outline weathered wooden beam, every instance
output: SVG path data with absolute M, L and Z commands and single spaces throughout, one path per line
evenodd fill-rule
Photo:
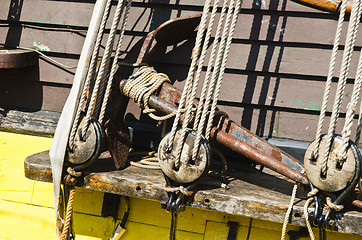
M 271 221 L 282 222 L 288 207 L 293 184 L 287 181 L 280 176 L 270 172 L 251 171 L 250 170 L 237 170 L 229 173 L 230 182 L 228 185 L 229 189 L 217 187 L 201 186 L 193 197 L 193 201 L 189 204 L 192 207 L 207 209 L 232 214 L 239 215 Z M 105 157 L 99 159 L 96 164 L 84 174 L 84 178 L 79 185 L 84 188 L 116 194 L 137 197 L 154 200 L 163 201 L 167 199 L 167 195 L 163 187 L 165 184 L 161 171 L 144 169 L 133 167 L 129 167 L 123 170 L 114 170 L 113 161 L 109 158 Z M 51 169 L 48 152 L 43 152 L 28 157 L 25 161 L 25 176 L 31 179 L 50 182 L 51 180 Z M 362 235 L 362 212 L 349 211 L 344 214 L 343 220 L 338 227 L 338 231 L 353 234 Z M 302 218 L 304 201 L 300 199 L 305 194 L 298 191 L 296 202 L 299 202 L 294 206 L 291 219 L 291 223 L 296 225 L 305 226 L 305 220 Z
M 21 111 L 15 110 L 5 110 L 0 113 L 0 129 L 13 132 L 19 132 L 24 133 L 29 132 L 38 135 L 53 135 L 55 131 L 60 114 L 59 112 L 42 111 L 28 112 Z

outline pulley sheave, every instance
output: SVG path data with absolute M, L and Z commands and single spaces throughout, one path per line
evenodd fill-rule
M 170 178 L 170 179 L 179 183 L 191 183 L 201 178 L 207 171 L 209 167 L 211 156 L 211 150 L 208 141 L 203 137 L 201 138 L 198 155 L 193 162 L 192 157 L 192 152 L 194 144 L 196 137 L 196 131 L 191 129 L 186 129 L 185 143 L 182 148 L 180 159 L 179 163 L 177 163 L 177 142 L 181 140 L 180 137 L 180 129 L 176 133 L 174 143 L 170 151 L 168 148 L 172 139 L 172 135 L 169 133 L 161 140 L 158 151 L 158 158 L 160 166 L 165 175 Z
M 342 139 L 341 136 L 335 135 L 332 139 L 331 145 L 328 158 L 328 165 L 324 174 L 323 169 L 324 165 L 320 158 L 322 158 L 323 154 L 327 147 L 327 136 L 325 135 L 320 139 L 320 143 L 318 153 L 318 157 L 314 159 L 313 154 L 314 146 L 317 140 L 314 141 L 308 148 L 305 155 L 304 161 L 305 169 L 308 178 L 312 183 L 316 187 L 321 190 L 329 192 L 336 192 L 345 189 L 352 181 L 356 173 L 356 161 L 360 161 L 360 155 L 357 146 L 351 141 L 349 141 L 349 146 L 347 152 L 347 157 L 342 163 L 335 153 L 342 143 Z

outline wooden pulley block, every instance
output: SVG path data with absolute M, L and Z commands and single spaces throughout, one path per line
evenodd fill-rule
M 191 129 L 187 129 L 185 143 L 182 149 L 179 167 L 175 167 L 176 158 L 177 144 L 180 140 L 180 130 L 177 131 L 172 149 L 169 152 L 168 147 L 171 140 L 171 136 L 169 132 L 161 141 L 159 145 L 158 154 L 158 160 L 161 168 L 165 175 L 170 178 L 170 179 L 179 183 L 191 183 L 201 178 L 208 170 L 210 164 L 211 154 L 211 150 L 208 142 L 203 136 L 200 142 L 199 154 L 194 162 L 192 159 L 192 154 L 194 143 L 196 139 L 196 132 Z
M 98 122 L 92 119 L 85 136 L 82 136 L 82 132 L 85 124 L 85 119 L 83 119 L 80 124 L 74 139 L 74 145 L 73 149 L 68 149 L 65 160 L 70 163 L 76 165 L 83 164 L 93 158 L 96 151 L 98 147 L 98 141 L 100 141 L 99 130 L 100 126 L 97 125 Z
M 345 189 L 352 181 L 356 173 L 356 161 L 360 161 L 360 154 L 358 149 L 356 145 L 350 140 L 349 146 L 347 152 L 347 159 L 341 164 L 340 164 L 334 150 L 337 150 L 342 143 L 342 137 L 337 135 L 333 137 L 329 154 L 327 165 L 327 170 L 325 176 L 322 172 L 323 165 L 321 157 L 327 146 L 326 141 L 326 135 L 321 138 L 321 141 L 317 159 L 313 158 L 312 154 L 316 140 L 309 146 L 306 152 L 304 159 L 304 164 L 306 173 L 308 178 L 314 186 L 321 190 L 329 192 L 336 192 Z

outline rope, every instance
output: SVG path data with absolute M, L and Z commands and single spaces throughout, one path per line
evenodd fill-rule
M 199 102 L 199 106 L 196 113 L 194 124 L 194 129 L 197 129 L 202 111 L 202 107 L 201 107 L 204 103 L 211 72 L 215 56 L 217 47 L 216 41 L 218 41 L 220 33 L 221 33 L 221 24 L 218 24 L 214 39 L 215 39 L 213 45 L 209 59 L 209 64 L 208 64 L 206 73 L 202 90 L 200 96 Z M 200 59 L 200 63 L 197 70 L 195 80 L 199 81 L 201 74 L 203 65 L 210 39 L 213 25 L 216 14 L 217 9 L 218 1 L 214 3 L 214 4 L 210 18 L 209 23 L 208 29 L 206 34 L 205 41 Z M 222 16 L 225 12 L 225 8 L 222 8 L 221 12 Z M 220 21 L 222 21 L 224 17 L 220 16 Z
M 334 42 L 331 59 L 330 62 L 328 75 L 325 87 L 324 93 L 321 110 L 319 118 L 317 130 L 316 135 L 316 144 L 312 155 L 316 160 L 318 156 L 318 152 L 322 131 L 323 125 L 326 113 L 328 100 L 332 83 L 333 75 L 334 75 L 334 71 L 340 40 L 342 30 L 347 2 L 347 0 L 343 0 L 341 5 L 339 17 Z
M 233 12 L 229 9 L 230 14 L 230 18 L 227 18 L 227 22 L 224 24 L 226 25 L 224 31 L 225 37 L 227 33 L 228 35 L 226 39 L 225 48 L 224 50 L 223 48 L 223 56 L 220 65 L 219 75 L 217 80 L 212 103 L 207 127 L 205 132 L 205 136 L 208 140 L 210 135 L 212 123 L 216 112 L 216 107 L 219 95 L 223 77 L 224 74 L 229 53 L 236 24 L 241 6 L 242 1 L 238 0 L 236 0 L 236 5 L 234 6 L 234 1 L 230 2 L 230 9 L 233 5 Z M 232 15 L 230 30 L 226 31 L 226 26 L 229 26 L 229 22 Z
M 215 61 L 216 50 L 221 44 L 217 44 L 217 42 L 214 42 L 211 54 L 209 59 L 209 63 L 206 74 L 204 82 L 201 96 L 200 100 L 204 104 L 199 104 L 198 111 L 194 125 L 194 128 L 198 130 L 194 146 L 192 155 L 194 160 L 198 154 L 199 146 L 200 142 L 203 131 L 203 126 L 205 125 L 206 115 L 206 111 L 208 111 L 210 107 L 211 94 L 215 85 L 215 77 L 218 73 L 219 68 Z M 228 1 L 225 1 L 222 9 L 220 19 L 217 28 L 215 36 L 215 40 L 219 41 L 221 33 L 224 16 L 227 10 L 227 5 Z M 216 68 L 212 75 L 212 79 L 210 82 L 210 76 L 213 68 Z M 219 59 L 219 51 L 217 57 Z
M 69 167 L 68 166 L 67 171 L 71 176 L 72 176 L 76 178 L 81 176 L 82 174 L 82 172 L 76 172 L 73 168 Z
M 286 233 L 287 227 L 294 203 L 295 198 L 296 196 L 298 185 L 296 182 L 293 187 L 293 188 L 289 205 L 284 219 L 282 230 L 281 240 L 285 240 Z
M 347 151 L 349 146 L 349 142 L 352 130 L 353 122 L 358 102 L 361 89 L 362 81 L 362 52 L 361 52 L 356 75 L 356 78 L 352 94 L 351 100 L 347 107 L 347 111 L 345 123 L 342 134 L 342 141 L 340 146 L 335 151 L 336 154 L 339 162 L 344 162 L 347 157 Z
M 129 158 L 136 156 L 144 155 L 143 156 L 140 161 L 130 161 L 130 165 L 142 168 L 149 169 L 153 169 L 157 170 L 161 169 L 160 164 L 159 166 L 157 154 L 156 152 L 132 152 L 129 154 Z M 144 156 L 145 155 L 147 156 Z
M 111 0 L 108 0 L 105 9 L 102 19 L 100 27 L 98 33 L 94 49 L 93 50 L 92 57 L 90 63 L 89 69 L 87 75 L 86 80 L 84 84 L 83 89 L 80 100 L 80 103 L 84 103 L 86 98 L 87 93 L 90 89 L 90 83 L 94 76 L 99 52 L 99 48 L 100 48 L 104 30 L 106 25 L 111 6 Z M 81 114 L 82 108 L 80 105 L 77 110 L 76 115 L 74 120 L 69 139 L 69 145 L 72 150 L 74 147 L 74 141 L 76 132 L 79 126 L 78 126 Z
M 201 46 L 203 38 L 210 6 L 211 4 L 211 0 L 206 0 L 205 4 L 204 5 L 203 11 L 196 38 L 195 46 L 193 51 L 191 64 L 189 70 L 184 88 L 181 97 L 179 104 L 178 110 L 177 110 L 173 124 L 170 132 L 171 138 L 170 145 L 167 147 L 170 149 L 172 148 L 176 134 L 176 131 L 178 127 L 181 117 L 182 109 L 184 106 L 186 98 L 189 93 L 191 86 L 193 82 L 193 77 L 198 59 L 199 57 L 199 49 L 201 49 Z
M 310 223 L 308 219 L 309 219 L 309 217 L 308 208 L 311 203 L 313 200 L 313 198 L 309 198 L 306 202 L 304 206 L 304 219 L 305 217 L 307 227 L 311 240 L 315 240 L 315 237 Z
M 67 236 L 70 225 L 72 213 L 73 203 L 75 192 L 75 188 L 74 188 L 70 190 L 70 193 L 67 206 L 65 222 L 62 233 L 59 239 L 60 240 L 65 240 Z
M 26 47 L 21 47 L 19 46 L 16 48 L 20 49 L 32 51 L 38 54 L 47 60 L 48 60 L 57 65 L 63 68 L 68 69 L 74 69 L 78 67 L 76 66 L 69 66 L 65 65 L 46 55 L 42 52 L 36 49 L 34 49 Z M 5 46 L 4 44 L 0 44 L 1 45 Z
M 216 106 L 223 76 L 234 30 L 241 6 L 241 1 L 237 0 L 224 0 L 219 20 L 216 31 L 216 34 L 208 64 L 209 64 L 204 81 L 200 99 L 194 123 L 194 129 L 197 129 L 197 134 L 192 153 L 192 160 L 196 159 L 200 145 L 201 137 L 203 135 L 206 118 L 209 117 L 206 131 L 204 135 L 208 139 L 210 134 L 212 121 L 216 111 Z M 171 140 L 168 147 L 172 148 L 174 143 L 176 131 L 180 120 L 179 116 L 184 107 L 186 111 L 180 132 L 180 139 L 176 147 L 176 152 L 175 167 L 179 166 L 182 151 L 186 136 L 186 130 L 190 122 L 192 117 L 191 113 L 199 84 L 200 76 L 213 27 L 219 1 L 216 0 L 211 11 L 209 23 L 205 38 L 205 42 L 201 50 L 201 42 L 199 38 L 205 35 L 206 19 L 204 22 L 205 14 L 209 14 L 210 2 L 205 3 L 204 10 L 197 36 L 194 50 L 192 56 L 192 61 L 180 103 L 171 131 Z M 212 77 L 210 77 L 212 71 Z
M 106 79 L 105 73 L 108 68 L 110 63 L 110 59 L 113 49 L 114 40 L 117 32 L 117 28 L 119 24 L 122 12 L 123 12 L 125 0 L 120 0 L 117 5 L 112 25 L 106 45 L 101 63 L 99 68 L 98 73 L 93 89 L 85 119 L 85 125 L 82 130 L 82 136 L 86 136 L 85 135 L 88 129 L 90 123 L 90 119 L 91 115 L 96 111 L 95 106 L 97 98 L 100 100 L 103 89 L 104 83 Z
M 326 197 L 326 203 L 328 206 L 328 207 L 337 211 L 341 211 L 344 207 L 343 205 L 339 205 L 334 203 L 330 197 Z
M 199 62 L 198 67 L 194 81 L 192 92 L 188 94 L 188 100 L 186 106 L 186 112 L 185 117 L 180 135 L 181 142 L 178 144 L 178 148 L 176 152 L 176 159 L 175 166 L 178 167 L 180 163 L 180 158 L 184 139 L 186 133 L 186 129 L 189 124 L 191 117 L 190 110 L 192 106 L 193 101 L 195 98 L 196 92 L 199 84 L 201 72 L 206 54 L 208 46 L 209 41 L 211 36 L 211 30 L 213 29 L 213 25 L 216 14 L 217 7 L 219 3 L 218 0 L 214 2 L 212 11 L 209 22 L 208 30 L 207 30 L 205 42 L 203 46 Z M 221 11 L 220 18 L 217 28 L 215 36 L 215 41 L 218 41 L 226 10 L 226 7 L 229 0 L 225 0 L 223 7 Z M 208 107 L 204 105 L 204 96 L 208 85 L 210 85 L 209 81 L 209 77 L 204 79 L 204 82 L 200 100 L 198 107 L 198 111 L 201 112 L 202 109 Z M 213 65 L 215 55 L 217 46 L 218 46 L 217 42 L 214 42 L 211 54 L 209 60 L 209 64 L 208 68 Z M 198 117 L 198 113 L 196 116 L 195 123 Z M 210 72 L 206 75 L 210 76 Z M 192 159 L 195 160 L 195 158 Z
M 146 66 L 142 66 L 136 73 L 129 77 L 129 78 L 124 85 L 121 90 L 124 95 L 130 98 L 137 104 L 142 108 L 144 108 L 143 113 L 145 113 L 155 120 L 161 121 L 166 120 L 174 116 L 177 113 L 171 113 L 167 115 L 163 116 L 158 116 L 153 113 L 157 110 L 149 108 L 149 100 L 151 95 L 156 92 L 163 83 L 167 82 L 171 82 L 167 75 L 162 73 L 157 73 L 153 67 Z
M 171 192 L 175 192 L 180 191 L 183 195 L 187 196 L 191 196 L 193 193 L 193 191 L 190 191 L 186 188 L 182 186 L 176 187 L 164 186 L 164 188 L 163 186 L 164 190 L 171 193 Z
M 346 83 L 348 76 L 348 72 L 350 64 L 355 41 L 359 24 L 361 10 L 360 5 L 360 1 L 354 1 L 353 5 L 349 24 L 348 28 L 344 53 L 340 71 L 340 75 L 337 88 L 332 114 L 327 135 L 326 146 L 330 146 L 337 122 Z M 327 170 L 327 166 L 330 147 L 327 147 L 324 152 L 322 156 L 321 163 L 322 167 L 321 172 L 325 177 Z
M 132 1 L 130 0 L 127 3 L 127 4 L 123 21 L 122 20 L 121 31 L 117 47 L 112 66 L 109 78 L 108 79 L 107 85 L 102 104 L 99 117 L 99 121 L 102 125 L 106 109 L 107 104 L 110 94 L 113 81 L 118 65 L 118 59 L 120 55 L 121 51 L 121 46 L 123 39 L 126 27 L 126 23 L 128 22 L 129 11 L 130 11 Z M 98 109 L 98 107 L 95 108 Z

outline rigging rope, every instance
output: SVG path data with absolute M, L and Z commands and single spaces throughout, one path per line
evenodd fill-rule
M 65 240 L 67 236 L 71 221 L 73 205 L 73 203 L 75 192 L 75 188 L 74 188 L 70 190 L 69 197 L 67 205 L 66 216 L 64 225 L 61 236 L 60 236 L 59 240 Z
M 93 50 L 92 57 L 80 100 L 80 103 L 74 119 L 69 139 L 69 145 L 70 149 L 73 149 L 76 132 L 79 127 L 80 119 L 82 111 L 86 111 L 85 122 L 82 131 L 82 136 L 84 136 L 89 126 L 91 116 L 98 118 L 98 121 L 102 124 L 112 84 L 118 65 L 118 61 L 121 51 L 121 46 L 123 39 L 131 5 L 132 0 L 122 0 L 118 1 L 109 35 L 99 69 L 96 71 L 99 52 L 104 32 L 110 11 L 111 7 L 111 0 L 108 0 L 107 3 L 98 32 L 95 46 Z M 121 27 L 119 37 L 110 73 L 106 70 L 109 68 L 114 44 L 120 22 L 121 22 Z M 122 16 L 123 14 L 123 22 L 120 21 Z
M 90 123 L 91 115 L 97 118 L 97 112 L 98 110 L 95 102 L 102 98 L 104 84 L 106 80 L 106 71 L 109 67 L 111 56 L 113 49 L 114 40 L 116 35 L 118 26 L 125 6 L 125 0 L 120 0 L 117 5 L 115 15 L 106 45 L 101 63 L 98 72 L 91 96 L 86 115 L 85 120 L 85 126 L 82 130 L 82 136 L 85 136 L 86 132 L 88 129 Z
M 192 157 L 194 161 L 197 156 L 200 143 L 202 134 L 208 139 L 210 134 L 212 121 L 216 111 L 216 106 L 223 76 L 234 30 L 241 6 L 241 0 L 225 0 L 222 7 L 211 52 L 209 59 L 207 71 L 204 80 L 199 104 L 194 122 L 194 128 L 197 132 L 197 136 L 193 148 Z M 180 102 L 170 134 L 171 138 L 168 148 L 176 147 L 176 154 L 175 167 L 179 167 L 181 154 L 186 136 L 186 130 L 190 123 L 193 116 L 192 111 L 194 101 L 196 97 L 196 93 L 199 86 L 200 77 L 206 54 L 211 37 L 211 33 L 214 26 L 214 21 L 219 3 L 219 0 L 215 0 L 212 5 L 211 1 L 206 1 L 198 31 L 195 46 L 192 55 L 192 60 Z M 174 142 L 177 129 L 181 125 L 180 136 L 180 140 L 174 147 Z M 185 111 L 183 122 L 181 123 L 181 113 Z M 208 117 L 206 132 L 204 131 L 207 115 Z M 208 25 L 206 33 L 205 32 L 208 21 Z M 209 13 L 211 5 L 211 14 Z
M 360 5 L 360 1 L 354 1 L 350 18 L 346 40 L 345 48 L 342 61 L 340 73 L 336 94 L 328 131 L 327 136 L 326 146 L 330 146 L 332 139 L 336 126 L 343 96 L 345 87 L 347 81 L 350 64 L 355 41 L 359 24 L 361 11 Z M 323 153 L 321 162 L 322 164 L 322 174 L 326 177 L 328 158 L 330 150 L 330 147 L 327 147 Z
M 107 85 L 102 103 L 102 104 L 99 117 L 99 121 L 102 125 L 106 109 L 111 90 L 111 88 L 115 74 L 117 70 L 118 64 L 118 60 L 120 56 L 121 50 L 121 46 L 126 28 L 126 24 L 128 21 L 129 12 L 130 10 L 132 1 L 128 1 L 127 3 L 123 21 L 122 22 L 121 30 L 118 43 L 111 70 L 108 80 Z M 99 105 L 95 108 L 98 109 Z
M 311 203 L 313 200 L 313 198 L 311 197 L 309 198 L 308 198 L 305 204 L 303 209 L 304 211 L 304 219 L 305 217 L 307 227 L 311 240 L 315 240 L 315 237 L 310 223 L 308 219 L 309 219 L 309 217 L 308 208 Z
M 322 104 L 316 135 L 316 139 L 312 156 L 315 160 L 318 158 L 321 164 L 321 176 L 326 176 L 328 167 L 328 162 L 331 150 L 331 144 L 336 128 L 339 114 L 341 110 L 341 105 L 348 77 L 349 70 L 353 52 L 362 10 L 361 1 L 354 1 L 348 27 L 342 61 L 340 69 L 338 84 L 333 105 L 333 108 L 326 137 L 326 147 L 323 152 L 319 152 L 323 126 L 325 119 L 328 100 L 330 93 L 339 44 L 344 20 L 347 1 L 343 0 L 342 2 L 331 58 Z M 362 55 L 361 53 L 355 80 L 352 96 L 350 102 L 347 106 L 347 112 L 344 126 L 342 132 L 342 143 L 338 148 L 334 150 L 338 161 L 341 165 L 346 160 L 350 137 L 357 104 L 358 104 L 362 81 Z M 359 140 L 359 136 L 360 130 L 357 130 L 356 139 Z M 358 129 L 360 129 L 362 121 L 360 117 Z
M 91 81 L 94 77 L 98 56 L 99 50 L 103 36 L 103 33 L 105 28 L 109 13 L 111 5 L 112 0 L 108 0 L 107 3 L 102 19 L 99 29 L 94 49 L 93 50 L 92 57 L 90 63 L 89 68 L 86 79 L 83 88 L 79 104 L 84 104 L 86 97 L 88 91 L 90 91 L 89 86 L 90 88 Z M 74 146 L 74 142 L 76 131 L 77 131 L 80 118 L 82 109 L 83 108 L 79 106 L 77 110 L 75 118 L 72 127 L 69 139 L 69 146 L 72 150 Z
M 342 30 L 345 14 L 347 2 L 347 0 L 343 0 L 341 6 L 335 37 L 329 68 L 328 75 L 325 87 L 320 115 L 315 139 L 317 140 L 316 143 L 315 148 L 313 152 L 313 157 L 316 158 L 318 157 L 318 151 L 320 142 L 319 139 L 321 138 L 323 125 L 325 119 L 328 101 L 333 78 L 335 65 L 341 36 Z
M 289 219 L 291 213 L 293 208 L 294 202 L 296 195 L 298 187 L 298 185 L 296 182 L 293 187 L 293 188 L 289 205 L 284 219 L 282 230 L 281 240 L 285 240 L 286 232 Z

